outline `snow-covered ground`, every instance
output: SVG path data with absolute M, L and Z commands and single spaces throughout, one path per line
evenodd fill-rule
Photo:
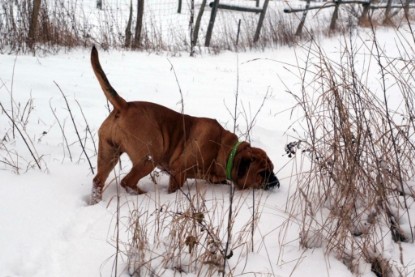
M 105 191 L 104 200 L 96 206 L 87 206 L 92 177 L 88 164 L 83 156 L 64 100 L 55 82 L 59 85 L 67 97 L 81 134 L 85 138 L 85 124 L 76 101 L 80 104 L 94 136 L 108 112 L 104 95 L 100 89 L 90 66 L 88 50 L 80 50 L 66 54 L 41 58 L 28 56 L 2 56 L 1 78 L 3 83 L 0 102 L 10 111 L 10 92 L 15 103 L 24 105 L 30 97 L 34 103 L 26 130 L 42 160 L 42 170 L 33 169 L 25 172 L 25 160 L 18 163 L 24 170 L 18 176 L 11 169 L 0 171 L 2 181 L 0 187 L 4 199 L 1 203 L 0 271 L 2 276 L 97 276 L 100 272 L 105 276 L 110 275 L 114 254 L 114 216 L 116 209 L 115 201 L 111 201 L 117 192 L 114 184 Z M 253 145 L 266 149 L 276 166 L 277 174 L 282 183 L 281 189 L 270 193 L 267 203 L 263 203 L 272 219 L 265 221 L 266 230 L 273 230 L 274 235 L 268 235 L 273 252 L 277 251 L 276 228 L 286 217 L 283 212 L 289 188 L 285 180 L 290 171 L 280 168 L 289 160 L 284 155 L 285 131 L 290 123 L 289 116 L 293 101 L 284 91 L 278 77 L 285 74 L 282 65 L 267 60 L 249 61 L 258 58 L 290 57 L 292 49 L 283 49 L 275 52 L 243 54 L 225 53 L 221 55 L 192 58 L 187 56 L 176 57 L 117 51 L 101 52 L 101 62 L 111 82 L 125 99 L 152 101 L 181 111 L 179 88 L 170 64 L 174 66 L 183 95 L 185 113 L 215 118 L 229 129 L 233 128 L 232 116 L 227 111 L 233 107 L 238 73 L 240 78 L 239 89 L 240 106 L 244 105 L 248 116 L 254 116 L 268 91 L 269 97 L 257 118 L 255 127 L 251 135 Z M 2 137 L 8 132 L 7 145 L 31 162 L 30 154 L 18 135 L 16 141 L 12 140 L 10 123 L 3 113 L 1 119 Z M 151 198 L 155 198 L 156 191 L 151 182 L 147 180 L 140 184 L 150 191 L 148 196 L 131 196 L 121 191 L 122 202 Z M 175 201 L 175 196 L 167 194 L 167 180 L 160 181 L 160 203 Z M 69 159 L 61 131 L 53 114 L 52 108 L 64 127 L 72 154 L 73 163 Z M 227 199 L 227 186 L 210 186 L 206 188 L 218 197 Z M 91 141 L 89 138 L 86 147 L 95 168 L 96 158 Z M 241 114 L 239 120 L 243 131 L 244 120 Z M 124 165 L 123 173 L 128 172 L 128 165 Z
M 128 276 L 127 261 L 128 243 L 131 238 L 131 211 L 136 210 L 143 214 L 143 225 L 151 239 L 157 232 L 153 215 L 163 209 L 177 213 L 184 212 L 187 201 L 183 193 L 167 194 L 167 177 L 162 174 L 156 177 L 158 186 L 149 178 L 142 179 L 139 185 L 149 193 L 137 196 L 129 195 L 116 185 L 119 176 L 127 173 L 131 164 L 125 156 L 121 165 L 108 180 L 103 201 L 93 206 L 88 205 L 93 175 L 81 147 L 62 93 L 66 96 L 86 152 L 95 170 L 96 160 L 97 129 L 108 114 L 107 102 L 92 71 L 89 60 L 89 49 L 80 49 L 52 56 L 36 57 L 28 55 L 0 55 L 0 102 L 9 115 L 13 115 L 29 146 L 25 144 L 17 130 L 13 131 L 13 126 L 4 111 L 0 111 L 0 138 L 3 142 L 0 152 L 0 276 L 114 276 Z M 288 212 L 289 197 L 297 185 L 292 183 L 293 163 L 283 149 L 300 128 L 296 128 L 302 115 L 295 107 L 296 101 L 287 91 L 300 91 L 301 84 L 296 67 L 303 65 L 308 53 L 306 44 L 301 47 L 287 47 L 259 52 L 205 54 L 192 58 L 186 53 L 178 53 L 173 57 L 167 54 L 153 54 L 99 49 L 102 66 L 112 84 L 125 99 L 151 101 L 181 112 L 181 96 L 184 102 L 184 112 L 191 115 L 215 118 L 227 129 L 233 130 L 232 112 L 235 104 L 235 92 L 239 93 L 237 131 L 242 139 L 249 139 L 253 145 L 265 149 L 275 166 L 275 172 L 281 183 L 281 188 L 273 191 L 257 192 L 255 203 L 252 199 L 252 191 L 237 191 L 234 233 L 236 239 L 250 221 L 253 207 L 261 212 L 254 233 L 253 252 L 247 250 L 248 246 L 235 243 L 234 256 L 228 260 L 228 270 L 237 276 L 353 276 L 345 265 L 319 248 L 303 250 L 299 245 L 299 226 Z M 229 190 L 227 185 L 209 185 L 203 182 L 190 180 L 184 191 L 193 196 L 202 190 L 206 204 L 205 216 L 209 216 L 212 226 L 221 226 L 220 237 L 225 241 L 224 224 L 227 213 Z M 396 32 L 381 28 L 377 33 L 377 38 L 387 54 L 394 58 L 401 55 L 395 45 Z M 319 42 L 326 54 L 339 62 L 344 37 L 332 37 Z M 415 248 L 412 243 L 401 243 L 402 255 L 408 276 L 414 276 Z M 182 264 L 183 274 L 174 266 L 154 269 L 156 276 L 197 276 L 198 271 Z M 158 238 L 164 246 L 168 245 L 171 216 L 161 217 L 163 230 Z M 370 49 L 357 47 L 359 51 L 357 65 L 364 69 Z M 379 85 L 377 71 L 368 73 L 368 82 L 376 89 Z M 399 263 L 400 252 L 396 246 L 390 246 L 389 253 L 392 261 Z M 354 34 L 353 41 L 358 45 L 370 38 L 362 31 Z M 374 276 L 369 267 L 363 263 L 362 276 Z M 29 147 L 40 160 L 40 171 L 34 162 Z M 247 123 L 251 123 L 255 116 L 254 127 L 246 138 Z M 154 255 L 163 248 L 149 243 Z M 399 104 L 400 100 L 391 96 L 391 101 Z M 409 38 L 411 34 L 403 32 L 403 36 Z M 87 131 L 87 123 L 93 137 Z M 249 244 L 245 236 L 244 243 Z

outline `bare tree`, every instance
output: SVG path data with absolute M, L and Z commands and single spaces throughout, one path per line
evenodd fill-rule
M 340 1 L 335 2 L 335 8 L 331 19 L 330 26 L 330 32 L 333 32 L 336 28 L 336 22 L 339 16 L 339 12 L 341 1 L 342 0 L 338 0 Z
M 129 17 L 125 32 L 125 47 L 130 47 L 131 43 L 132 32 L 131 31 L 132 19 L 133 11 L 132 4 L 132 0 L 130 0 L 130 6 Z
M 36 41 L 36 35 L 38 19 L 41 4 L 41 0 L 33 0 L 33 7 L 32 11 L 30 24 L 29 28 L 28 39 L 27 41 L 29 48 L 33 48 L 34 45 Z
M 137 0 L 137 18 L 135 30 L 135 35 L 132 47 L 135 48 L 139 48 L 141 44 L 142 24 L 143 20 L 144 8 L 144 0 Z

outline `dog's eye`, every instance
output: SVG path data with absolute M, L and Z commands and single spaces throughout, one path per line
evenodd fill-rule
M 270 175 L 268 171 L 264 170 L 259 172 L 258 171 L 258 175 L 262 176 L 261 177 L 265 179 Z

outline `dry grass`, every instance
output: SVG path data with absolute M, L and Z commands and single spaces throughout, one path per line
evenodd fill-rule
M 112 6 L 104 0 L 102 9 L 98 10 L 89 2 L 91 11 L 84 7 L 86 1 L 63 1 L 59 0 L 47 1 L 42 1 L 36 35 L 36 44 L 32 49 L 28 45 L 28 34 L 30 22 L 32 0 L 4 1 L 0 5 L 0 33 L 0 52 L 5 53 L 27 52 L 40 53 L 53 53 L 62 49 L 71 49 L 77 47 L 88 47 L 92 44 L 99 44 L 103 49 L 114 48 L 129 48 L 126 35 L 132 32 L 126 32 L 126 27 L 129 20 L 129 8 L 120 5 Z M 294 35 L 299 21 L 300 14 L 285 14 L 282 8 L 269 8 L 266 15 L 259 41 L 254 43 L 254 34 L 257 27 L 259 15 L 255 14 L 219 10 L 211 45 L 207 50 L 212 53 L 217 53 L 224 50 L 245 51 L 252 49 L 261 49 L 283 45 L 293 45 L 298 42 L 326 35 L 333 35 L 327 31 L 327 22 L 330 18 L 330 11 L 326 12 L 321 11 L 309 13 L 304 30 L 301 37 Z M 175 54 L 185 51 L 191 51 L 189 28 L 192 13 L 187 10 L 181 16 L 174 20 L 178 14 L 170 14 L 166 20 L 174 21 L 167 26 L 157 13 L 161 11 L 145 10 L 143 28 L 141 34 L 141 43 L 138 49 L 155 52 L 168 51 Z M 353 5 L 348 5 L 342 10 L 337 29 L 342 30 L 355 27 L 360 10 Z M 195 53 L 207 51 L 204 47 L 205 34 L 211 10 L 206 9 L 202 19 L 202 28 L 199 34 L 198 42 L 194 49 Z M 131 26 L 135 26 L 135 20 L 136 7 L 134 4 Z M 396 15 L 393 20 L 398 21 L 402 19 L 402 15 Z M 199 8 L 197 4 L 192 14 L 197 14 Z M 379 11 L 370 18 L 379 18 Z M 241 20 L 240 32 L 238 36 L 238 28 L 239 20 Z
M 229 200 L 215 194 L 205 182 L 196 181 L 191 187 L 185 187 L 176 194 L 174 201 L 168 201 L 163 204 L 159 202 L 160 193 L 157 191 L 138 203 L 129 202 L 129 236 L 128 241 L 124 242 L 128 259 L 128 272 L 133 276 L 161 276 L 167 272 L 194 274 L 198 276 L 211 276 L 215 275 L 232 276 L 236 264 L 243 262 L 254 247 L 252 237 L 255 231 L 256 221 L 260 218 L 262 210 L 260 206 L 261 201 L 265 195 L 258 192 L 254 201 L 251 193 L 237 194 L 233 200 L 230 225 L 227 220 L 230 206 Z M 244 207 L 249 203 L 255 207 L 255 212 L 247 219 Z M 228 241 L 229 226 L 233 237 Z M 229 244 L 229 252 L 225 250 L 227 241 Z M 232 257 L 232 265 L 226 262 Z M 234 228 L 235 221 L 238 221 L 238 227 Z M 154 177 L 152 181 L 157 182 L 158 177 Z
M 360 274 L 360 267 L 365 263 L 370 264 L 373 272 L 378 276 L 394 276 L 403 270 L 405 264 L 393 265 L 389 260 L 387 252 L 391 244 L 396 244 L 398 249 L 400 244 L 414 241 L 414 222 L 411 222 L 410 211 L 415 196 L 406 182 L 415 176 L 414 160 L 415 156 L 415 146 L 414 142 L 415 128 L 413 103 L 415 99 L 413 72 L 415 64 L 411 58 L 413 54 L 413 42 L 407 41 L 397 32 L 397 37 L 401 40 L 395 44 L 402 55 L 398 58 L 390 57 L 382 51 L 373 31 L 373 42 L 357 42 L 348 34 L 344 35 L 343 47 L 340 61 L 333 61 L 314 41 L 310 45 L 308 58 L 304 65 L 298 65 L 302 83 L 302 92 L 290 94 L 297 99 L 298 106 L 305 114 L 302 123 L 305 135 L 298 138 L 299 143 L 295 143 L 287 147 L 291 155 L 307 157 L 306 172 L 299 172 L 297 176 L 298 186 L 297 190 L 291 198 L 291 213 L 301 222 L 300 245 L 306 248 L 323 247 L 327 253 L 331 253 L 346 264 L 353 273 Z M 374 66 L 379 73 L 380 87 L 373 90 L 369 84 L 367 72 L 374 71 Z M 356 45 L 360 44 L 369 50 L 367 56 L 357 55 Z M 389 103 L 392 95 L 402 100 L 399 105 Z M 359 56 L 359 63 L 355 62 Z
M 400 57 L 390 57 L 380 48 L 374 32 L 372 41 L 361 45 L 372 53 L 362 59 L 349 35 L 345 34 L 341 61 L 333 61 L 312 39 L 316 33 L 309 30 L 304 39 L 310 39 L 308 60 L 298 66 L 302 92 L 290 92 L 305 115 L 302 122 L 303 132 L 287 150 L 302 166 L 292 178 L 299 186 L 290 199 L 288 208 L 293 220 L 301 223 L 300 243 L 303 248 L 324 247 L 327 253 L 334 254 L 348 266 L 352 272 L 359 274 L 362 263 L 368 263 L 377 276 L 393 276 L 405 271 L 404 264 L 393 264 L 384 254 L 390 244 L 397 245 L 414 241 L 414 224 L 409 214 L 414 201 L 415 193 L 407 182 L 414 177 L 415 94 L 414 89 L 414 41 L 408 41 L 398 34 L 397 47 L 401 53 Z M 123 243 L 117 239 L 117 252 L 123 244 L 129 261 L 129 273 L 133 276 L 160 276 L 168 270 L 195 274 L 199 276 L 232 275 L 235 268 L 227 262 L 230 255 L 236 256 L 236 263 L 242 262 L 255 248 L 253 239 L 261 212 L 260 202 L 265 195 L 249 193 L 233 195 L 232 189 L 228 200 L 210 195 L 205 183 L 196 182 L 191 188 L 185 187 L 171 204 L 160 204 L 158 190 L 147 203 L 129 203 L 129 240 Z M 93 38 L 88 22 L 71 19 L 77 7 L 56 5 L 56 11 L 52 13 L 49 6 L 43 5 L 41 12 L 38 50 L 52 51 L 64 47 L 70 48 L 97 42 L 106 47 L 124 45 L 121 26 L 110 18 L 116 17 L 110 10 L 104 11 L 103 16 L 110 19 L 100 26 L 98 34 Z M 9 125 L 0 144 L 2 163 L 18 173 L 33 167 L 44 167 L 31 141 L 25 143 L 34 160 L 26 161 L 12 147 L 13 140 L 17 138 L 26 139 L 32 137 L 25 132 L 33 106 L 31 99 L 22 105 L 13 102 L 13 87 L 7 88 L 3 83 L 2 88 L 10 94 Z M 234 26 L 225 26 L 225 35 L 222 41 L 216 41 L 213 49 L 247 50 L 257 47 L 264 48 L 270 45 L 290 45 L 300 41 L 293 35 L 295 28 L 294 21 L 284 19 L 280 14 L 268 17 L 258 45 L 253 45 L 251 31 L 244 31 L 237 46 Z M 0 5 L 6 20 L 0 22 L 2 30 L 7 30 L 0 39 L 0 51 L 15 52 L 26 51 L 26 37 L 29 14 L 28 1 L 6 1 Z M 167 45 L 155 23 L 146 27 L 143 40 L 143 49 L 180 51 L 189 46 L 185 44 Z M 368 81 L 368 73 L 374 66 L 379 73 L 380 88 L 372 88 Z M 241 218 L 241 211 L 246 203 L 255 208 L 250 218 Z M 398 107 L 390 105 L 390 89 L 402 99 Z M 254 20 L 246 19 L 243 23 L 245 30 L 255 28 Z M 182 44 L 185 40 L 184 34 L 177 34 Z M 245 116 L 247 127 L 254 121 Z M 157 188 L 158 177 L 154 174 L 153 181 Z M 357 57 L 363 67 L 357 67 Z M 117 212 L 117 225 L 121 213 Z M 12 14 L 18 14 L 18 22 Z M 236 122 L 237 113 L 232 113 Z M 1 105 L 3 114 L 7 110 Z M 235 221 L 240 225 L 234 229 Z M 244 136 L 249 137 L 249 129 Z

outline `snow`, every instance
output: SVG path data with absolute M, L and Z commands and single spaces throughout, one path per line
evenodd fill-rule
M 37 169 L 25 144 L 17 133 L 14 139 L 11 134 L 12 125 L 4 113 L 0 113 L 0 135 L 7 149 L 1 149 L 1 158 L 16 161 L 19 172 L 2 162 L 0 176 L 0 276 L 113 276 L 128 276 L 128 242 L 131 237 L 130 221 L 132 210 L 140 211 L 144 215 L 141 219 L 148 236 L 152 238 L 156 232 L 156 221 L 152 216 L 162 208 L 173 212 L 185 212 L 187 199 L 181 193 L 167 194 L 167 175 L 156 176 L 157 186 L 147 177 L 140 181 L 140 187 L 149 192 L 138 196 L 130 195 L 117 186 L 118 178 L 128 172 L 130 165 L 127 157 L 122 158 L 122 164 L 107 181 L 108 186 L 104 193 L 103 201 L 93 206 L 88 205 L 93 175 L 81 148 L 60 89 L 67 98 L 88 155 L 95 168 L 96 158 L 97 130 L 108 113 L 107 102 L 92 71 L 89 60 L 89 49 L 78 49 L 50 56 L 0 55 L 0 102 L 10 114 L 13 100 L 14 113 L 19 117 L 28 117 L 28 124 L 18 124 L 41 160 L 41 170 Z M 258 52 L 207 54 L 191 57 L 185 52 L 171 56 L 167 53 L 153 54 L 119 50 L 99 51 L 102 66 L 112 84 L 124 99 L 156 102 L 178 111 L 182 110 L 182 96 L 184 112 L 191 115 L 215 118 L 227 129 L 233 129 L 232 111 L 235 103 L 235 91 L 239 93 L 238 134 L 244 139 L 250 139 L 253 145 L 265 149 L 275 166 L 275 170 L 282 188 L 268 192 L 258 191 L 255 206 L 252 200 L 252 191 L 237 191 L 235 208 L 238 212 L 234 223 L 235 239 L 245 234 L 237 231 L 243 230 L 250 221 L 253 206 L 260 211 L 254 238 L 254 252 L 249 251 L 249 243 L 235 249 L 233 258 L 229 259 L 229 267 L 235 275 L 259 276 L 354 276 L 343 263 L 320 248 L 302 249 L 299 244 L 300 224 L 293 218 L 287 206 L 296 185 L 291 182 L 293 167 L 283 148 L 297 135 L 294 129 L 302 114 L 292 108 L 297 104 L 287 90 L 295 91 L 300 89 L 301 84 L 295 68 L 299 60 L 304 61 L 308 51 L 301 47 L 281 47 Z M 227 217 L 229 187 L 225 185 L 209 185 L 201 181 L 190 181 L 184 190 L 193 196 L 202 190 L 206 204 L 201 206 L 209 216 L 213 226 L 225 226 Z M 151 241 L 148 246 L 162 254 L 169 242 L 167 234 L 172 227 L 170 214 L 161 216 L 160 246 Z M 401 243 L 407 276 L 413 276 L 415 259 L 414 244 Z M 338 61 L 343 38 L 328 38 L 321 42 L 327 54 Z M 393 44 L 394 33 L 380 29 L 377 34 L 387 52 L 392 56 L 399 54 Z M 393 262 L 400 263 L 400 253 L 396 246 L 387 245 L 384 250 Z M 167 267 L 157 269 L 157 273 L 164 276 L 179 276 L 179 272 Z M 362 276 L 374 276 L 368 264 L 362 261 L 359 265 Z M 250 133 L 246 134 L 247 122 L 251 122 L 267 96 Z M 71 160 L 61 131 L 53 112 L 62 125 L 71 153 Z M 29 115 L 23 108 L 30 98 L 34 103 Z M 368 83 L 378 86 L 376 73 L 371 73 Z M 87 133 L 81 110 L 86 117 L 93 139 Z M 407 193 L 414 193 L 414 182 L 408 182 Z M 195 271 L 181 276 L 198 276 Z M 403 216 L 401 223 L 409 227 Z M 415 222 L 415 214 L 410 214 L 411 220 Z M 367 54 L 368 49 L 361 49 L 363 55 Z
M 68 99 L 78 127 L 84 139 L 85 124 L 75 100 L 79 102 L 95 137 L 100 124 L 108 113 L 105 98 L 90 68 L 88 50 L 77 50 L 70 53 L 43 57 L 19 56 L 15 57 L 3 55 L 0 75 L 4 84 L 1 91 L 2 103 L 8 106 L 11 90 L 15 102 L 23 104 L 32 97 L 34 106 L 26 129 L 42 159 L 42 170 L 30 169 L 17 175 L 9 169 L 0 170 L 0 192 L 4 199 L 0 203 L 0 250 L 0 271 L 2 276 L 106 276 L 111 274 L 115 251 L 114 225 L 116 184 L 110 185 L 104 194 L 104 200 L 98 205 L 88 207 L 87 202 L 91 188 L 92 175 L 78 143 L 63 97 L 54 82 L 58 84 Z M 259 228 L 266 237 L 267 246 L 256 254 L 249 254 L 247 268 L 237 267 L 245 272 L 270 272 L 272 264 L 273 272 L 290 272 L 296 263 L 285 259 L 296 259 L 300 249 L 294 247 L 284 253 L 281 266 L 277 267 L 275 254 L 282 250 L 275 244 L 279 225 L 288 217 L 284 212 L 289 188 L 286 179 L 290 175 L 289 170 L 280 167 L 288 160 L 284 156 L 285 131 L 291 122 L 289 109 L 294 103 L 291 98 L 282 91 L 277 76 L 283 69 L 278 64 L 264 60 L 250 61 L 257 58 L 289 57 L 291 49 L 258 53 L 225 53 L 215 56 L 206 55 L 194 58 L 185 55 L 178 57 L 119 51 L 100 52 L 102 65 L 112 83 L 122 96 L 129 100 L 152 101 L 181 111 L 179 85 L 183 93 L 185 113 L 215 118 L 228 128 L 232 128 L 232 118 L 228 111 L 234 104 L 234 94 L 236 89 L 237 63 L 239 58 L 240 100 L 250 117 L 254 115 L 267 91 L 271 93 L 258 117 L 251 135 L 253 145 L 266 149 L 276 166 L 277 175 L 282 183 L 282 189 L 267 193 L 266 202 L 261 204 L 264 210 L 261 219 L 265 223 Z M 160 187 L 157 191 L 149 180 L 141 181 L 141 186 L 149 191 L 148 195 L 132 196 L 120 190 L 122 203 L 160 198 L 161 204 L 174 202 L 176 197 L 167 194 L 167 180 L 165 176 L 160 178 Z M 213 193 L 212 201 L 221 201 L 226 208 L 227 186 L 204 186 L 205 191 Z M 72 163 L 64 145 L 63 137 L 49 106 L 53 107 L 65 130 L 73 157 Z M 10 138 L 10 146 L 28 161 L 32 160 L 26 148 L 17 135 L 16 141 Z M 319 268 L 318 259 L 305 255 L 300 259 L 306 261 L 309 267 Z M 86 147 L 95 167 L 96 160 L 92 144 L 88 139 Z M 2 115 L 2 133 L 10 133 L 10 122 Z M 128 173 L 128 159 L 124 158 L 122 174 Z M 179 80 L 177 85 L 170 63 L 173 65 Z M 244 129 L 242 115 L 238 119 L 240 130 Z M 324 260 L 321 250 L 314 251 Z M 124 210 L 121 217 L 126 217 L 129 212 Z M 267 262 L 267 250 L 272 260 Z M 336 264 L 343 268 L 339 261 L 332 260 Z M 248 196 L 250 192 L 237 192 Z

